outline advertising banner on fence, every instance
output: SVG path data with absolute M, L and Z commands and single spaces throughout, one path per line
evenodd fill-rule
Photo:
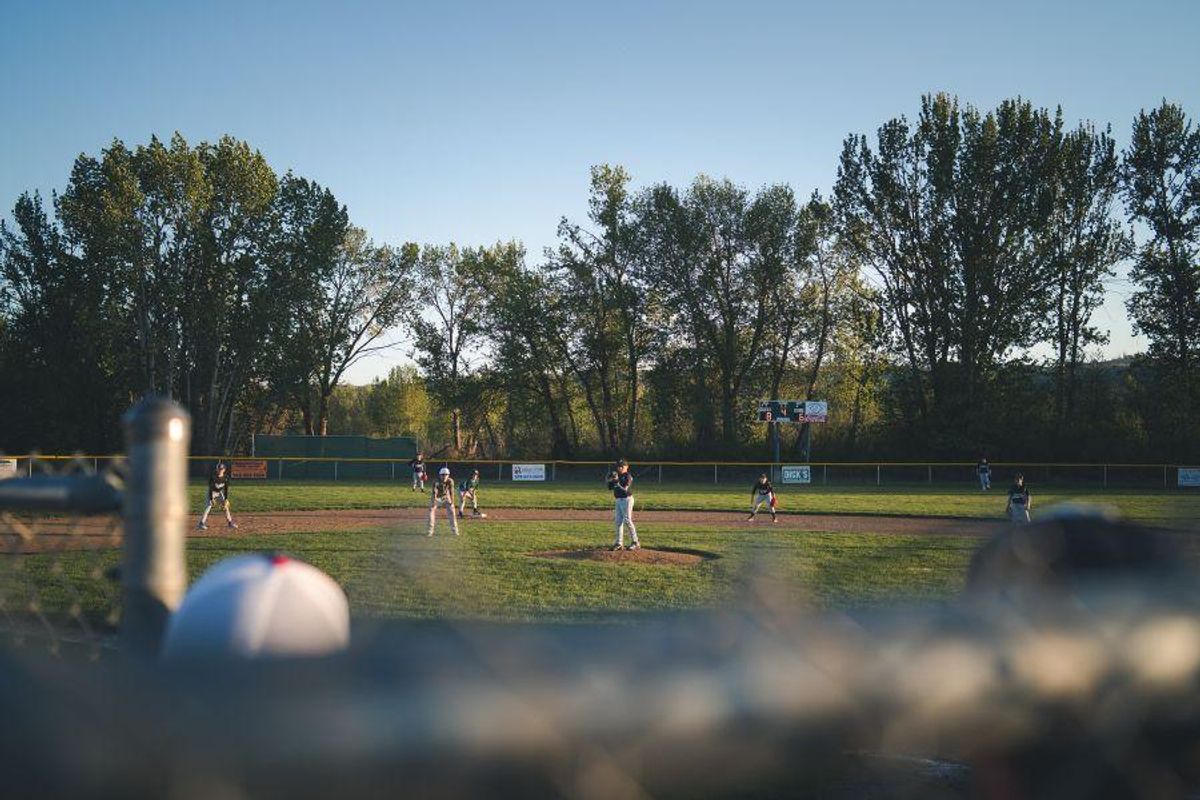
M 782 475 L 782 483 L 787 484 L 811 484 L 811 467 L 807 465 L 785 465 L 781 467 Z
M 1200 487 L 1200 468 L 1184 468 L 1182 467 L 1178 469 L 1178 487 Z
M 0 480 L 16 477 L 18 464 L 17 459 L 5 458 L 0 458 Z
M 512 464 L 512 481 L 546 481 L 546 473 L 545 464 Z
M 235 479 L 267 479 L 267 461 L 259 459 L 257 460 L 233 460 L 231 470 L 231 477 Z

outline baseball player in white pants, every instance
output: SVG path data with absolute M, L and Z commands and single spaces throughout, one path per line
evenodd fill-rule
M 640 550 L 640 544 L 632 517 L 634 505 L 634 497 L 632 491 L 633 477 L 629 473 L 629 464 L 622 458 L 618 463 L 616 471 L 609 473 L 607 486 L 613 493 L 615 500 L 615 542 L 611 549 L 615 551 L 624 549 L 624 527 L 628 527 L 631 539 L 630 550 Z
M 439 470 L 437 479 L 432 486 L 427 536 L 433 537 L 435 530 L 437 512 L 440 507 L 445 507 L 451 531 L 455 536 L 459 535 L 455 503 L 455 485 L 448 468 L 444 467 Z

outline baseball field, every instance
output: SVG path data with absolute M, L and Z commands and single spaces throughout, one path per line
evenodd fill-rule
M 239 529 L 229 529 L 215 509 L 206 532 L 195 531 L 204 486 L 192 485 L 188 561 L 192 580 L 223 557 L 247 551 L 284 551 L 324 569 L 345 588 L 355 615 L 571 621 L 635 619 L 637 614 L 710 607 L 742 602 L 781 601 L 828 609 L 854 609 L 896 602 L 946 599 L 961 590 L 968 561 L 982 539 L 1003 527 L 1004 494 L 966 490 L 805 488 L 781 493 L 779 522 L 764 514 L 747 522 L 748 487 L 696 485 L 646 486 L 639 490 L 635 516 L 644 550 L 638 553 L 603 551 L 612 542 L 611 497 L 601 489 L 583 484 L 485 485 L 478 499 L 488 518 L 462 519 L 460 537 L 451 536 L 443 511 L 434 538 L 426 537 L 428 498 L 401 483 L 290 483 L 238 484 L 231 505 Z M 97 578 L 120 562 L 113 538 L 104 527 L 83 525 L 72 531 L 41 536 L 43 551 L 25 560 L 24 569 L 47 611 L 77 609 L 96 619 L 114 599 L 116 587 Z M 1066 500 L 1107 505 L 1130 521 L 1193 532 L 1200 517 L 1200 494 L 1172 491 L 1034 492 L 1033 515 Z

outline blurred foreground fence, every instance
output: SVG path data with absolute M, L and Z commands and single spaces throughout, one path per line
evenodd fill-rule
M 12 796 L 326 797 L 331 796 L 644 798 L 648 797 L 1003 798 L 1187 797 L 1200 780 L 1200 619 L 1195 597 L 1160 590 L 1114 590 L 1043 603 L 1036 615 L 1005 605 L 893 611 L 858 617 L 812 616 L 768 607 L 644 620 L 640 625 L 559 626 L 428 623 L 360 624 L 351 654 L 319 661 L 205 662 L 150 667 L 107 659 L 88 671 L 0 652 L 0 765 Z
M 748 486 L 765 472 L 777 483 L 837 487 L 907 487 L 980 488 L 975 462 L 814 462 L 807 464 L 775 464 L 767 462 L 712 462 L 638 461 L 631 466 L 636 479 L 646 483 L 734 486 Z M 1189 488 L 1200 488 L 1200 466 L 1165 464 L 1096 464 L 997 462 L 992 464 L 992 489 L 1002 491 L 1019 471 L 1032 485 L 1087 489 L 1170 489 L 1182 487 L 1181 469 L 1194 483 Z M 386 481 L 411 482 L 412 475 L 407 461 L 375 458 L 231 457 L 225 458 L 254 475 L 246 478 L 268 481 Z M 456 479 L 463 479 L 477 468 L 485 482 L 514 482 L 514 467 L 535 467 L 545 482 L 600 482 L 613 465 L 607 461 L 465 460 L 430 459 L 426 465 L 431 474 L 442 466 L 450 467 Z M 88 463 L 97 472 L 122 459 L 117 455 L 29 455 L 9 457 L 16 475 L 32 473 L 38 463 Z M 188 456 L 188 475 L 194 480 L 207 477 L 216 457 Z M 804 476 L 803 482 L 789 479 Z

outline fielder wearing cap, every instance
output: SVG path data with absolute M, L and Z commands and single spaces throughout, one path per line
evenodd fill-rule
M 415 491 L 419 488 L 424 492 L 426 477 L 426 471 L 423 452 L 418 451 L 417 455 L 408 462 L 412 473 L 412 490 Z
M 477 493 L 480 480 L 480 471 L 476 468 L 469 479 L 460 483 L 459 488 L 460 503 L 459 508 L 459 517 L 462 518 L 465 514 L 465 507 L 468 497 L 472 503 L 474 516 L 479 517 L 483 517 L 487 515 L 481 513 L 477 504 Z
M 1011 521 L 1015 523 L 1026 523 L 1030 522 L 1031 495 L 1028 488 L 1025 484 L 1023 474 L 1017 473 L 1014 478 L 1014 482 L 1008 491 L 1006 513 Z
M 754 520 L 760 508 L 764 505 L 768 507 L 773 522 L 777 521 L 777 502 L 773 487 L 766 473 L 763 473 L 752 487 L 751 494 L 751 510 L 748 520 Z
M 612 550 L 621 550 L 624 546 L 623 541 L 624 529 L 627 525 L 631 538 L 630 550 L 639 550 L 640 546 L 635 525 L 632 519 L 634 503 L 634 498 L 632 490 L 633 478 L 629 471 L 629 464 L 624 458 L 618 461 L 616 470 L 608 475 L 607 488 L 612 491 L 615 499 L 615 540 Z
M 230 494 L 230 476 L 228 466 L 222 461 L 218 461 L 211 472 L 208 483 L 207 502 L 197 527 L 200 530 L 207 530 L 207 519 L 215 503 L 221 503 L 229 528 L 238 528 L 231 515 L 229 498 Z
M 445 507 L 451 530 L 454 535 L 459 535 L 454 498 L 455 494 L 455 485 L 448 467 L 442 467 L 438 473 L 437 479 L 432 486 L 427 537 L 434 536 L 437 511 L 439 507 Z

